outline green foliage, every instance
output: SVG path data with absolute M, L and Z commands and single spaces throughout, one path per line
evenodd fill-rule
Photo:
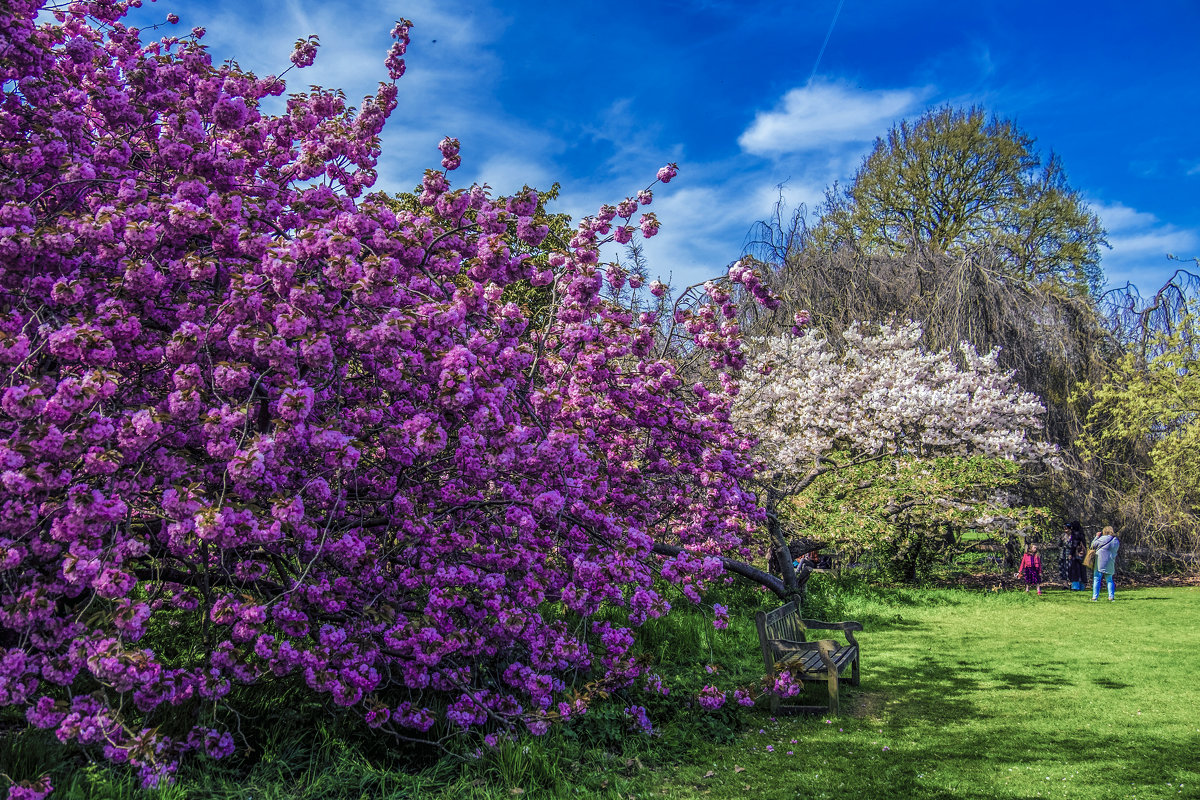
M 1103 477 L 1127 495 L 1136 495 L 1145 488 L 1160 508 L 1166 509 L 1180 532 L 1200 528 L 1200 352 L 1197 347 L 1198 319 L 1194 312 L 1182 317 L 1171 331 L 1151 341 L 1149 358 L 1132 351 L 1119 359 L 1105 380 L 1080 387 L 1075 400 L 1089 404 L 1084 431 L 1078 442 Z
M 878 256 L 925 250 L 959 255 L 986 249 L 1001 253 L 1009 273 L 1038 282 L 1053 279 L 1080 293 L 1097 290 L 1104 281 L 1099 266 L 1099 246 L 1106 244 L 1104 228 L 1067 181 L 1060 160 L 1052 153 L 1044 163 L 1034 149 L 1034 139 L 1011 121 L 988 116 L 976 106 L 966 110 L 945 107 L 928 112 L 914 122 L 903 121 L 877 142 L 845 191 L 831 190 L 821 225 L 814 232 L 818 240 L 832 246 L 849 245 Z
M 804 492 L 791 498 L 780 510 L 790 530 L 833 542 L 846 560 L 878 562 L 881 574 L 892 581 L 917 582 L 931 579 L 937 567 L 982 544 L 1003 542 L 1013 530 L 1036 532 L 1050 525 L 1050 512 L 1040 505 L 1013 502 L 1021 483 L 1021 465 L 999 458 L 948 456 L 932 458 L 902 457 L 858 463 L 820 476 Z
M 568 780 L 569 765 L 565 759 L 568 748 L 564 748 L 558 736 L 540 738 L 528 737 L 500 742 L 496 747 L 481 751 L 478 760 L 464 768 L 463 775 L 490 785 L 521 789 L 527 793 L 530 789 L 553 792 Z

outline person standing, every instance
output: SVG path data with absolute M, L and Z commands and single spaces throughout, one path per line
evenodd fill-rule
M 1120 546 L 1120 542 L 1111 526 L 1106 526 L 1091 542 L 1090 547 L 1096 551 L 1094 566 L 1093 591 L 1092 601 L 1098 601 L 1100 590 L 1105 577 L 1107 576 L 1108 598 L 1111 602 L 1115 600 L 1115 585 L 1114 576 L 1117 553 Z
M 1079 522 L 1074 520 L 1069 522 L 1064 526 L 1059 559 L 1059 571 L 1060 579 L 1070 587 L 1072 591 L 1082 590 L 1087 577 L 1083 561 L 1086 550 L 1084 533 Z
M 1041 594 L 1040 584 L 1042 569 L 1041 559 L 1035 544 L 1029 544 L 1023 556 L 1018 572 L 1018 576 L 1024 579 L 1027 593 L 1032 585 L 1036 589 L 1037 594 Z

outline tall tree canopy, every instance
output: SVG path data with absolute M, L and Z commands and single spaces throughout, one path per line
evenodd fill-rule
M 986 249 L 1002 254 L 1004 267 L 1013 275 L 1037 281 L 1053 278 L 1078 291 L 1097 290 L 1102 283 L 1098 249 L 1106 243 L 1104 229 L 1076 191 L 1068 185 L 1060 159 L 1052 153 L 1044 161 L 1034 149 L 1034 140 L 1012 121 L 988 116 L 981 108 L 956 109 L 946 107 L 930 111 L 913 122 L 903 121 L 877 141 L 846 189 L 830 191 L 820 234 L 836 245 L 849 245 L 875 255 L 892 255 L 924 250 L 937 254 L 962 254 Z

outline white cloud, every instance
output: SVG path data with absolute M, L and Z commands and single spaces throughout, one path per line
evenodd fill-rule
M 495 195 L 511 195 L 526 185 L 543 190 L 549 188 L 555 180 L 553 172 L 544 161 L 536 161 L 515 155 L 500 154 L 487 159 L 479 168 L 475 180 L 480 183 L 485 183 L 492 188 Z
M 759 155 L 777 155 L 871 140 L 884 133 L 895 120 L 914 110 L 932 91 L 928 88 L 913 88 L 893 90 L 862 90 L 844 83 L 818 82 L 789 91 L 775 110 L 756 114 L 755 120 L 737 140 L 744 151 Z
M 724 275 L 727 266 L 740 257 L 745 240 L 757 221 L 772 219 L 780 194 L 780 187 L 766 183 L 764 175 L 752 172 L 731 177 L 722 165 L 683 164 L 680 177 L 667 186 L 656 186 L 654 203 L 650 206 L 662 224 L 660 234 L 642 243 L 650 276 L 670 281 L 675 292 L 704 280 Z M 783 186 L 785 224 L 798 202 L 810 202 L 810 196 L 819 196 L 819 188 L 798 183 Z
M 1200 230 L 1180 227 L 1163 221 L 1152 213 L 1141 211 L 1117 202 L 1109 204 L 1091 203 L 1108 233 L 1108 240 L 1112 250 L 1102 252 L 1102 264 L 1109 287 L 1122 286 L 1128 281 L 1144 291 L 1154 291 L 1170 277 L 1177 265 L 1167 259 L 1168 254 L 1190 259 L 1200 251 Z
M 253 4 L 239 0 L 172 0 L 170 10 L 182 17 L 179 25 L 154 32 L 184 34 L 194 25 L 204 26 L 208 33 L 204 40 L 217 64 L 233 56 L 242 67 L 261 75 L 282 73 L 288 67 L 294 41 L 315 33 L 321 44 L 313 67 L 286 72 L 288 92 L 305 92 L 311 84 L 344 90 L 347 104 L 361 108 L 362 98 L 374 94 L 379 82 L 388 80 L 384 60 L 391 43 L 389 32 L 400 14 L 414 20 L 406 74 L 398 81 L 398 106 L 382 133 L 384 153 L 376 188 L 388 191 L 408 190 L 421 181 L 424 169 L 438 166 L 437 143 L 447 135 L 462 140 L 464 168 L 484 163 L 518 142 L 520 156 L 531 161 L 562 146 L 512 118 L 496 95 L 505 68 L 496 47 L 511 22 L 489 4 L 462 0 L 407 0 L 401 8 L 388 0 L 318 3 L 301 0 L 262 0 Z M 135 13 L 139 24 L 150 25 L 165 16 L 165 9 L 146 6 Z M 285 108 L 286 98 L 270 98 L 263 102 L 267 113 L 279 113 Z
M 1159 220 L 1151 213 L 1140 211 L 1120 203 L 1107 204 L 1094 202 L 1090 204 L 1093 209 L 1100 217 L 1105 227 L 1110 233 L 1122 231 L 1138 230 L 1157 225 Z

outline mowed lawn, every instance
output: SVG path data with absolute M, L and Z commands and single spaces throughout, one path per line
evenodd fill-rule
M 874 599 L 847 598 L 840 612 L 863 621 L 863 685 L 846 691 L 841 717 L 761 717 L 761 724 L 733 745 L 701 750 L 697 762 L 673 769 L 641 772 L 616 789 L 624 797 L 895 798 L 1200 798 L 1200 587 L 1119 589 L 1117 602 L 1090 602 L 1090 592 L 1049 591 L 1041 597 L 1021 592 L 981 593 L 941 590 L 882 593 Z

